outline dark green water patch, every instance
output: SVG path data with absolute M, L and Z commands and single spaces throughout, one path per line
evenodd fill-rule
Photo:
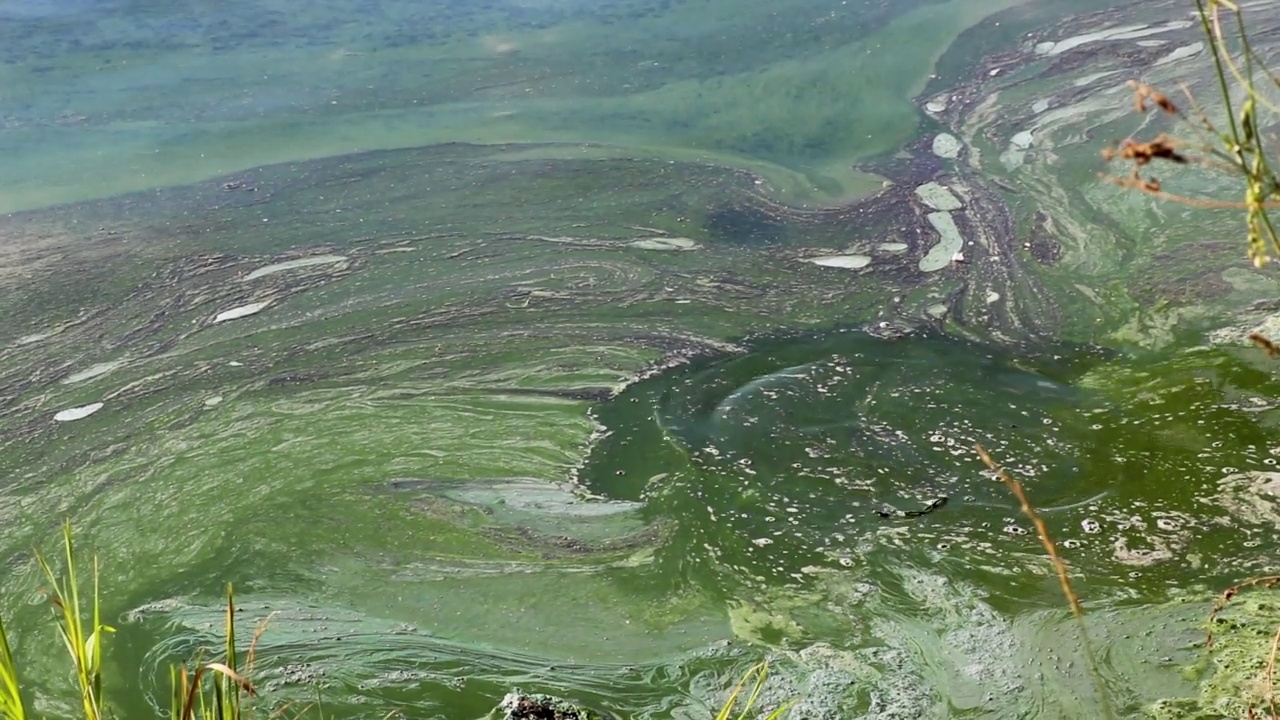
M 1261 536 L 1276 525 L 1269 475 L 1257 475 L 1276 463 L 1272 414 L 1280 389 L 1270 372 L 1233 355 L 1205 351 L 1151 365 L 1063 345 L 1003 349 L 929 332 L 884 340 L 857 329 L 763 341 L 746 353 L 700 360 L 634 384 L 596 414 L 607 430 L 580 473 L 590 490 L 628 500 L 644 499 L 679 527 L 663 551 L 675 573 L 696 581 L 802 586 L 834 568 L 854 568 L 874 578 L 905 562 L 934 566 L 991 589 L 995 603 L 1058 602 L 1035 531 L 1003 484 L 980 463 L 972 447 L 979 442 L 1024 484 L 1087 592 L 1130 597 L 1160 594 L 1174 584 L 1225 577 L 1268 562 Z

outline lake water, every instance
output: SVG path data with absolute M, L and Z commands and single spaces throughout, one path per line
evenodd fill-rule
M 1214 97 L 1209 65 L 1188 3 L 1014 0 L 604 0 L 271 0 L 186 3 L 0 0 L 0 603 L 42 711 L 56 717 L 72 706 L 29 551 L 54 548 L 64 516 L 101 563 L 104 606 L 115 627 L 107 675 L 124 716 L 167 706 L 167 667 L 217 638 L 222 588 L 234 582 L 247 628 L 271 614 L 257 670 L 271 703 L 321 698 L 332 715 L 483 718 L 511 687 L 567 695 L 624 718 L 706 718 L 745 668 L 767 657 L 777 673 L 766 702 L 801 698 L 793 718 L 1080 717 L 1103 713 L 1094 680 L 1117 716 L 1215 717 L 1214 703 L 1247 687 L 1262 638 L 1232 637 L 1206 662 L 1202 628 L 1216 591 L 1274 568 L 1280 519 L 1280 383 L 1269 360 L 1241 338 L 1276 312 L 1280 275 L 1247 264 L 1240 218 L 1152 201 L 1098 179 L 1105 142 L 1159 126 L 1132 111 L 1129 78 Z M 1072 621 L 1032 526 L 971 449 L 978 442 L 1021 479 L 1052 531 L 1086 606 L 1087 638 Z M 1177 183 L 1237 193 L 1224 179 L 1186 174 Z

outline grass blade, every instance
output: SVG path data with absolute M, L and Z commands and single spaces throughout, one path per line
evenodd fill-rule
M 59 632 L 68 655 L 72 661 L 81 696 L 83 713 L 86 720 L 103 720 L 101 663 L 102 633 L 114 631 L 101 623 L 98 588 L 98 571 L 96 558 L 94 564 L 92 630 L 86 635 L 81 611 L 79 585 L 71 526 L 68 520 L 63 525 L 63 538 L 65 567 L 61 575 L 55 572 L 52 566 L 42 554 L 36 552 L 36 559 L 50 587 L 50 601 L 54 608 Z
M 26 706 L 22 691 L 16 664 L 14 660 L 3 620 L 0 618 L 0 716 L 10 720 L 26 720 Z
M 767 662 L 762 662 L 749 668 L 733 689 L 724 704 L 715 716 L 715 720 L 729 720 L 738 704 L 738 699 L 750 683 L 752 689 L 744 701 L 736 720 L 747 720 L 759 697 L 768 675 L 768 667 Z M 766 720 L 779 720 L 788 709 L 790 705 L 783 705 L 766 716 Z

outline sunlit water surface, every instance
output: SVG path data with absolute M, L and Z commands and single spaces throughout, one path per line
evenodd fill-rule
M 1095 679 L 1118 715 L 1137 716 L 1157 698 L 1197 697 L 1200 623 L 1217 588 L 1272 568 L 1280 513 L 1278 386 L 1266 357 L 1233 343 L 1268 305 L 1240 311 L 1280 290 L 1274 271 L 1249 269 L 1233 240 L 1205 241 L 1212 220 L 1125 195 L 1096 180 L 1098 143 L 1136 128 L 1122 81 L 1133 76 L 1205 87 L 1185 9 L 1175 2 L 1132 8 L 1005 0 L 922 2 L 459 2 L 51 3 L 0 0 L 0 211 L 0 361 L 0 601 L 44 713 L 71 708 L 29 550 L 52 547 L 64 515 L 101 562 L 104 605 L 115 626 L 107 680 L 129 716 L 166 706 L 168 665 L 218 641 L 223 584 L 236 586 L 243 639 L 265 617 L 256 675 L 272 703 L 320 697 L 336 716 L 483 717 L 511 687 L 566 694 L 627 718 L 704 718 L 746 666 L 769 656 L 776 670 L 765 705 L 800 697 L 797 717 L 1084 717 L 1102 712 Z M 1088 612 L 1087 636 L 1071 621 L 1033 528 L 1001 481 L 976 459 L 980 443 L 1024 483 L 1065 556 Z

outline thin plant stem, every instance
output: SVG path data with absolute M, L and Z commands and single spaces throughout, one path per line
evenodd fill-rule
M 1066 566 L 1059 556 L 1055 545 L 1050 537 L 1047 527 L 1030 502 L 1022 485 L 996 464 L 980 444 L 974 446 L 983 463 L 1002 480 L 1019 501 L 1022 511 L 1033 523 L 1045 550 L 1055 568 L 1063 593 L 1074 616 L 1080 619 L 1083 615 L 1080 603 L 1071 586 Z
M 975 450 L 985 465 L 1001 479 L 1019 501 L 1022 511 L 1033 523 L 1048 557 L 1055 568 L 1064 595 L 1079 629 L 1082 648 L 1093 686 L 1102 710 L 1103 720 L 1111 720 L 1115 717 L 1103 677 L 1098 667 L 1084 620 L 1082 608 L 1078 598 L 1071 586 L 1066 566 L 1060 557 L 1045 524 L 1031 503 L 1022 484 L 997 465 L 981 444 L 975 444 Z

